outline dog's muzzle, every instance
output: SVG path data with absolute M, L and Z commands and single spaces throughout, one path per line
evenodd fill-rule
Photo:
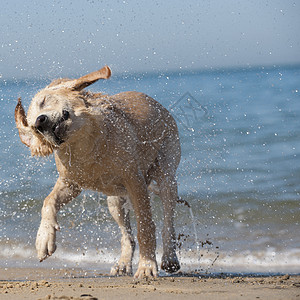
M 64 142 L 63 137 L 65 130 L 64 122 L 69 119 L 69 112 L 63 109 L 62 116 L 57 122 L 53 123 L 48 116 L 43 114 L 43 115 L 38 116 L 35 123 L 35 128 L 40 134 L 44 135 L 48 134 L 53 135 L 55 141 L 58 145 Z

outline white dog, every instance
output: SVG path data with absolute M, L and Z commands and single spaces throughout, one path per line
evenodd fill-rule
M 163 244 L 163 254 L 161 267 L 168 272 L 176 272 L 180 267 L 175 251 L 176 243 L 174 224 L 174 211 L 178 195 L 175 175 L 180 159 L 180 143 L 176 124 L 172 116 L 163 106 L 147 95 L 136 92 L 126 92 L 110 96 L 88 92 L 83 89 L 100 79 L 108 79 L 111 74 L 110 68 L 106 67 L 75 80 L 58 79 L 36 94 L 31 103 L 26 117 L 20 98 L 15 111 L 15 118 L 21 141 L 30 148 L 32 155 L 46 156 L 54 152 L 59 177 L 53 190 L 44 201 L 41 222 L 36 241 L 36 247 L 39 259 L 42 261 L 53 254 L 56 248 L 56 231 L 60 229 L 57 220 L 57 213 L 61 207 L 79 195 L 83 188 L 106 193 L 110 212 L 122 231 L 121 248 L 121 256 L 117 265 L 112 268 L 112 275 L 132 274 L 132 261 L 135 245 L 131 230 L 128 213 L 123 206 L 127 197 L 130 199 L 136 216 L 140 255 L 138 267 L 134 277 L 157 276 L 155 226 L 152 219 L 148 187 L 154 181 L 157 185 L 164 210 Z

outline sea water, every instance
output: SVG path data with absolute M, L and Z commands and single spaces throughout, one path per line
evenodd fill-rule
M 178 172 L 179 196 L 188 202 L 192 210 L 193 218 L 187 205 L 177 204 L 175 223 L 179 256 L 183 271 L 220 272 L 285 272 L 300 273 L 300 83 L 300 67 L 269 68 L 241 69 L 205 72 L 173 72 L 162 74 L 139 74 L 123 76 L 113 76 L 110 80 L 97 82 L 89 89 L 110 94 L 131 90 L 141 91 L 156 99 L 171 111 L 179 127 L 182 149 L 182 157 Z M 86 190 L 76 199 L 61 210 L 57 217 L 62 230 L 57 233 L 57 250 L 53 256 L 39 265 L 34 247 L 43 200 L 50 192 L 58 176 L 53 158 L 32 158 L 26 146 L 21 143 L 14 123 L 14 110 L 18 97 L 22 97 L 26 110 L 35 93 L 51 81 L 30 78 L 26 80 L 2 80 L 0 84 L 0 224 L 0 267 L 67 267 L 101 271 L 108 270 L 110 265 L 116 262 L 120 253 L 120 233 L 108 211 L 105 195 Z M 161 234 L 163 217 L 160 199 L 153 197 L 152 202 L 153 217 L 157 227 L 157 256 L 159 262 L 162 252 Z M 138 258 L 137 254 L 134 260 L 135 268 Z M 136 227 L 132 216 L 134 232 Z

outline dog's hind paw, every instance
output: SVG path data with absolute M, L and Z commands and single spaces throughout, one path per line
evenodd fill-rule
M 143 278 L 152 277 L 157 278 L 158 276 L 158 271 L 157 264 L 155 260 L 140 260 L 139 264 L 138 269 L 134 276 L 136 278 L 142 279 Z
M 161 269 L 169 273 L 173 273 L 177 272 L 180 268 L 180 264 L 176 255 L 176 254 L 172 256 L 164 255 L 163 254 L 161 265 Z
M 119 263 L 115 265 L 111 268 L 111 270 L 110 274 L 113 276 L 130 275 L 128 276 L 132 275 L 132 267 L 131 263 Z

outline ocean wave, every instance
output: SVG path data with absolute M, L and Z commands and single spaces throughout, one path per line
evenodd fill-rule
M 185 250 L 179 252 L 179 259 L 181 263 L 182 271 L 190 272 L 211 273 L 219 272 L 260 273 L 275 273 L 279 272 L 290 273 L 299 273 L 300 267 L 300 249 L 288 249 L 282 252 L 278 252 L 273 249 L 269 249 L 257 251 L 232 252 L 212 251 L 200 249 L 191 251 Z M 7 244 L 5 245 L 0 245 L 0 266 L 5 267 L 10 267 L 14 266 L 23 267 L 39 267 L 50 268 L 69 267 L 80 268 L 88 270 L 97 269 L 101 271 L 102 267 L 106 270 L 117 261 L 120 254 L 120 250 L 103 248 L 93 249 L 67 249 L 61 248 L 51 257 L 41 264 L 39 264 L 34 247 L 30 247 L 24 244 Z M 160 263 L 160 258 L 162 255 L 162 249 L 158 249 L 157 254 L 158 265 Z M 133 263 L 136 268 L 138 261 L 138 256 L 136 252 Z

